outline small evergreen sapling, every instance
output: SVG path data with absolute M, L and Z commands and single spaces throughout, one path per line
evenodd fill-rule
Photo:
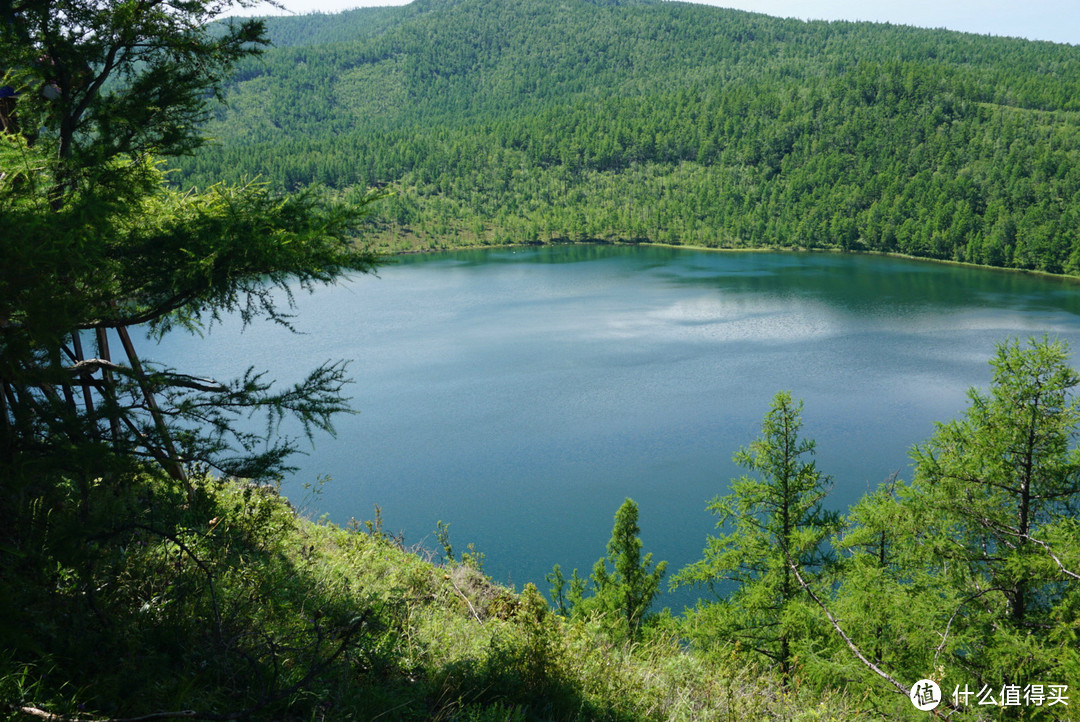
M 595 563 L 590 579 L 594 592 L 591 597 L 585 598 L 588 581 L 581 578 L 575 568 L 569 583 L 569 592 L 566 591 L 566 580 L 558 564 L 546 578 L 552 584 L 551 595 L 557 611 L 561 614 L 581 617 L 593 613 L 598 613 L 613 621 L 623 634 L 632 640 L 638 636 L 649 607 L 659 590 L 659 584 L 666 571 L 667 561 L 661 561 L 652 568 L 652 553 L 641 555 L 642 544 L 639 534 L 637 503 L 627 498 L 616 513 L 612 534 L 607 546 L 608 555 Z

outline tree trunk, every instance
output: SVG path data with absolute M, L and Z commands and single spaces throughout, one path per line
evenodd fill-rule
M 182 466 L 163 416 L 156 402 L 153 390 L 150 385 L 126 327 L 121 326 L 116 329 L 129 360 L 130 365 L 145 399 L 156 429 L 165 459 L 165 469 L 174 480 L 179 481 L 185 485 L 189 499 L 193 497 L 193 490 Z

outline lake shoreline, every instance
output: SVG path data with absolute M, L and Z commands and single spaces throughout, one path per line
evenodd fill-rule
M 847 250 L 835 248 L 786 247 L 767 246 L 755 247 L 721 247 L 677 244 L 647 241 L 597 240 L 580 241 L 560 240 L 545 242 L 531 242 L 504 244 L 468 244 L 449 247 L 392 251 L 385 253 L 390 257 L 448 253 L 458 251 L 511 249 L 516 248 L 536 248 L 556 246 L 604 246 L 649 247 L 679 249 L 690 251 L 727 253 L 814 253 L 861 256 L 876 256 L 948 265 L 982 270 L 1014 273 L 1048 279 L 1054 279 L 1080 285 L 1080 276 L 1029 269 L 986 265 L 949 259 L 940 259 L 901 253 L 870 250 Z

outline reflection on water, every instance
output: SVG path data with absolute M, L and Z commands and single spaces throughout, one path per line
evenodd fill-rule
M 375 277 L 361 277 L 298 299 L 298 337 L 268 323 L 240 330 L 230 319 L 203 340 L 173 335 L 148 355 L 195 373 L 227 377 L 253 365 L 288 383 L 324 359 L 351 358 L 356 415 L 338 421 L 338 438 L 321 438 L 285 491 L 301 498 L 301 483 L 327 473 L 334 479 L 311 505 L 337 522 L 369 517 L 378 503 L 388 526 L 429 544 L 437 520 L 449 522 L 456 545 L 474 542 L 487 556 L 487 571 L 501 581 L 539 583 L 554 563 L 587 572 L 604 551 L 615 511 L 627 495 L 639 502 L 645 549 L 677 569 L 698 557 L 714 524 L 704 505 L 741 471 L 730 463 L 734 451 L 754 438 L 773 394 L 782 388 L 805 400 L 804 431 L 818 441 L 818 465 L 836 481 L 831 505 L 842 509 L 894 471 L 906 474 L 907 450 L 964 407 L 966 388 L 989 381 L 987 360 L 1000 340 L 1048 333 L 1080 343 L 1080 288 L 1071 282 L 1025 275 L 870 256 L 778 253 L 707 253 L 657 247 L 559 246 L 402 257 Z M 676 606 L 692 602 L 690 594 L 660 600 Z

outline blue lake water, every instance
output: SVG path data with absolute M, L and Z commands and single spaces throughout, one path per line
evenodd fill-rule
M 818 441 L 818 467 L 835 479 L 829 505 L 843 510 L 894 471 L 909 479 L 908 450 L 965 408 L 967 388 L 987 385 L 994 346 L 1008 337 L 1055 336 L 1080 349 L 1080 285 L 1061 279 L 872 256 L 784 253 L 714 253 L 651 247 L 555 246 L 402 257 L 373 276 L 359 276 L 297 298 L 296 335 L 271 323 L 257 323 L 245 329 L 229 318 L 202 339 L 173 333 L 143 355 L 191 373 L 227 379 L 253 365 L 283 382 L 295 381 L 325 359 L 350 359 L 354 415 L 337 420 L 337 437 L 320 436 L 283 487 L 295 504 L 338 523 L 371 518 L 377 503 L 387 528 L 434 549 L 436 521 L 446 522 L 458 551 L 471 541 L 486 555 L 485 572 L 520 588 L 530 580 L 547 592 L 543 577 L 555 563 L 587 573 L 604 551 L 616 510 L 626 496 L 639 502 L 644 548 L 675 571 L 698 558 L 715 523 L 704 506 L 742 471 L 730 461 L 735 450 L 754 439 L 775 392 L 784 389 L 805 402 L 803 434 Z M 678 610 L 697 596 L 687 590 L 657 600 Z M 316 495 L 302 487 L 320 475 L 333 477 Z

